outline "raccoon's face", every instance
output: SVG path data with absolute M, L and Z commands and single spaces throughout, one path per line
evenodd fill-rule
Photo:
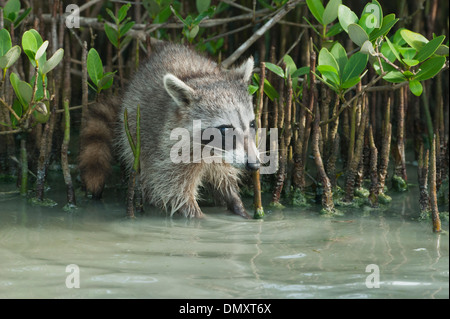
M 186 126 L 193 135 L 193 149 L 194 154 L 196 146 L 201 146 L 201 158 L 204 163 L 225 162 L 239 168 L 246 168 L 250 170 L 257 170 L 260 166 L 258 149 L 255 143 L 256 127 L 255 115 L 253 109 L 252 97 L 248 92 L 248 86 L 253 70 L 253 58 L 250 58 L 238 68 L 228 71 L 223 75 L 224 79 L 208 79 L 208 77 L 191 79 L 186 83 L 171 74 L 164 75 L 164 87 L 180 109 Z

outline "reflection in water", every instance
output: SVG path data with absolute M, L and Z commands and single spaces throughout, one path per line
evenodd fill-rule
M 124 219 L 124 202 L 118 197 L 105 199 L 105 203 L 97 203 L 80 198 L 77 212 L 63 212 L 64 194 L 52 194 L 60 205 L 52 208 L 31 207 L 23 198 L 12 196 L 2 199 L 0 206 L 0 298 L 100 298 L 104 297 L 151 298 L 441 298 L 449 298 L 449 236 L 432 234 L 430 223 L 416 221 L 415 192 L 411 191 L 408 195 L 394 196 L 395 205 L 388 211 L 353 210 L 338 218 L 321 218 L 314 209 L 289 209 L 268 213 L 264 221 L 247 221 L 226 213 L 223 208 L 205 207 L 207 217 L 203 220 L 189 220 L 179 217 L 169 218 L 150 208 L 149 214 L 134 221 Z M 67 274 L 64 269 L 70 264 L 76 264 L 80 270 L 80 289 L 68 289 L 65 285 Z M 365 284 L 368 274 L 364 271 L 369 264 L 378 265 L 380 270 L 380 288 L 368 289 Z M 443 224 L 444 229 L 448 230 L 448 224 Z

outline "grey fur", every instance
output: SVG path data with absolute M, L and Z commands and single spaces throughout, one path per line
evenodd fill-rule
M 124 131 L 123 118 L 124 109 L 128 109 L 130 131 L 135 132 L 135 116 L 138 104 L 141 110 L 141 171 L 140 176 L 141 186 L 148 201 L 168 211 L 172 214 L 177 211 L 188 217 L 202 217 L 203 215 L 197 203 L 199 186 L 203 185 L 213 188 L 216 195 L 235 213 L 248 218 L 238 192 L 238 182 L 242 166 L 223 163 L 172 163 L 170 156 L 170 150 L 176 141 L 170 140 L 170 132 L 176 128 L 184 128 L 193 133 L 193 120 L 202 120 L 202 127 L 218 127 L 222 125 L 231 125 L 249 136 L 242 145 L 237 146 L 241 153 L 237 156 L 246 157 L 250 148 L 256 152 L 256 145 L 250 133 L 250 123 L 254 118 L 252 99 L 247 88 L 253 69 L 253 58 L 250 58 L 239 67 L 228 71 L 220 69 L 216 63 L 181 45 L 167 44 L 156 48 L 148 62 L 141 67 L 130 84 L 124 97 L 117 129 L 117 146 L 126 168 L 131 169 L 133 162 L 133 155 Z

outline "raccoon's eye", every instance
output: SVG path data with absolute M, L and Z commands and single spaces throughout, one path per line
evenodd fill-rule
M 256 121 L 254 120 L 250 122 L 250 128 L 255 129 L 256 127 Z

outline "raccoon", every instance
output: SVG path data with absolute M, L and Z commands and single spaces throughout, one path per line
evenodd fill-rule
M 126 169 L 131 170 L 134 158 L 124 127 L 123 113 L 127 109 L 130 132 L 135 139 L 137 106 L 140 106 L 140 123 L 141 144 L 140 167 L 140 184 L 146 201 L 173 214 L 177 212 L 187 217 L 202 218 L 203 214 L 198 204 L 200 186 L 212 189 L 215 199 L 224 204 L 234 213 L 245 218 L 249 218 L 240 197 L 238 184 L 244 168 L 255 170 L 260 167 L 255 139 L 255 119 L 252 98 L 248 91 L 248 87 L 252 74 L 254 63 L 252 56 L 240 66 L 230 70 L 223 70 L 216 63 L 185 46 L 173 44 L 159 44 L 154 50 L 148 61 L 137 71 L 124 94 L 121 106 L 116 116 L 116 125 L 113 143 L 109 133 L 96 139 L 89 135 L 87 131 L 93 127 L 87 124 L 81 135 L 88 138 L 80 154 L 80 169 L 86 188 L 99 198 L 110 166 L 103 164 L 111 158 L 110 150 L 105 157 L 100 154 L 112 144 Z M 200 147 L 203 151 L 211 140 L 203 138 L 198 142 L 188 140 L 184 142 L 174 140 L 173 131 L 180 128 L 195 136 L 195 122 L 201 123 L 201 132 L 211 128 L 217 129 L 222 139 L 221 147 L 212 147 L 223 161 L 192 160 L 195 147 Z M 174 143 L 180 143 L 189 150 L 188 161 L 173 161 Z M 229 131 L 237 131 L 240 138 L 234 138 L 232 148 L 226 149 L 224 145 L 225 137 Z M 103 138 L 106 145 L 95 146 L 97 155 L 89 154 L 89 140 L 97 143 Z M 94 171 L 101 167 L 97 174 L 101 177 L 92 177 Z M 104 120 L 109 122 L 110 116 L 103 116 Z M 104 125 L 105 130 L 111 126 Z

